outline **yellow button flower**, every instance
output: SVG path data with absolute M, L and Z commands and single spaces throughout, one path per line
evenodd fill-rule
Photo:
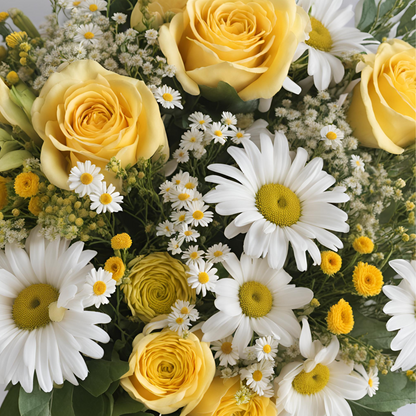
M 354 286 L 359 295 L 366 297 L 378 295 L 381 291 L 383 284 L 383 276 L 381 271 L 376 267 L 363 262 L 359 262 L 354 269 L 353 276 L 353 280 Z
M 32 196 L 29 202 L 28 208 L 31 213 L 36 216 L 38 216 L 42 210 L 42 204 L 40 199 L 39 196 Z
M 356 238 L 353 243 L 353 246 L 354 250 L 361 254 L 368 254 L 372 252 L 374 248 L 374 244 L 370 238 L 363 236 Z
M 111 240 L 111 246 L 114 250 L 127 249 L 131 247 L 132 243 L 131 237 L 126 233 L 122 233 L 115 235 Z
M 121 379 L 120 383 L 133 399 L 143 403 L 150 409 L 162 414 L 170 414 L 183 407 L 180 415 L 184 416 L 189 414 L 199 402 L 208 389 L 215 374 L 215 361 L 207 343 L 201 342 L 192 332 L 185 340 L 175 332 L 168 330 L 148 335 L 139 334 L 133 342 L 133 351 L 129 360 L 130 369 Z
M 107 260 L 105 264 L 104 269 L 109 272 L 112 273 L 112 278 L 117 281 L 118 281 L 124 276 L 125 270 L 125 266 L 121 258 L 117 257 L 112 257 Z
M 336 335 L 347 334 L 352 331 L 354 324 L 353 312 L 350 304 L 343 299 L 341 299 L 338 303 L 332 306 L 329 311 L 327 317 L 327 325 L 329 331 Z
M 39 187 L 39 179 L 38 175 L 37 175 L 32 172 L 25 172 L 20 174 L 15 178 L 14 187 L 16 194 L 21 197 L 25 198 L 29 198 L 36 195 L 38 191 Z
M 342 263 L 342 258 L 336 253 L 332 251 L 323 251 L 325 252 L 321 252 L 321 264 L 320 266 L 323 273 L 327 275 L 331 276 L 336 273 L 341 269 Z

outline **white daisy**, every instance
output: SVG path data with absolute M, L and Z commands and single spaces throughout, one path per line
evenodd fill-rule
M 367 394 L 369 397 L 373 397 L 376 393 L 376 392 L 379 388 L 378 368 L 374 366 L 370 368 L 368 374 L 362 364 L 358 364 L 360 365 L 355 365 L 355 369 L 364 379 L 367 384 Z
M 218 278 L 217 274 L 217 269 L 213 267 L 213 263 L 207 263 L 203 261 L 190 265 L 187 273 L 188 277 L 188 283 L 190 287 L 196 289 L 196 294 L 200 294 L 202 290 L 202 296 L 206 296 L 207 291 L 214 291 L 215 289 Z
M 113 20 L 118 24 L 124 24 L 126 21 L 128 16 L 126 14 L 120 13 L 114 13 L 112 17 L 112 21 Z
M 92 23 L 90 23 L 85 25 L 83 24 L 76 30 L 76 34 L 74 38 L 74 42 L 79 42 L 84 45 L 85 44 L 89 44 L 93 45 L 98 43 L 103 34 L 103 33 L 98 26 Z
M 91 203 L 90 209 L 95 210 L 99 214 L 107 212 L 117 212 L 122 211 L 121 203 L 123 202 L 123 196 L 121 196 L 119 192 L 115 192 L 115 188 L 111 183 L 107 188 L 105 180 L 101 184 L 101 190 L 95 191 L 90 195 Z
M 213 222 L 213 214 L 211 211 L 207 211 L 209 207 L 208 205 L 205 205 L 203 201 L 194 201 L 190 203 L 186 207 L 188 211 L 186 214 L 186 222 L 192 226 L 198 226 L 207 227 L 209 223 Z
M 174 224 L 167 220 L 165 220 L 165 221 L 159 224 L 158 225 L 156 228 L 156 235 L 159 236 L 163 236 L 161 235 L 168 237 L 172 236 L 175 232 Z
M 229 135 L 233 143 L 237 144 L 241 144 L 242 141 L 246 139 L 250 139 L 251 135 L 243 130 L 242 130 L 239 128 L 230 131 Z
M 237 119 L 235 115 L 234 115 L 230 112 L 223 112 L 221 115 L 221 123 L 231 128 L 237 124 Z
M 154 93 L 156 100 L 165 108 L 169 109 L 173 109 L 175 106 L 181 109 L 183 109 L 181 102 L 182 97 L 178 91 L 166 85 L 161 86 L 163 87 L 158 87 Z
M 0 384 L 19 383 L 26 392 L 32 392 L 35 371 L 40 388 L 47 392 L 51 391 L 54 383 L 61 384 L 66 380 L 75 385 L 79 385 L 77 378 L 84 380 L 88 374 L 88 369 L 81 353 L 95 359 L 101 359 L 104 353 L 101 347 L 92 341 L 108 342 L 110 338 L 105 331 L 95 325 L 108 323 L 112 320 L 108 315 L 96 312 L 84 311 L 80 294 L 84 285 L 86 276 L 93 267 L 89 262 L 98 253 L 90 250 L 83 251 L 84 243 L 78 241 L 69 247 L 70 241 L 63 239 L 47 240 L 39 234 L 39 227 L 35 227 L 30 233 L 25 249 L 7 244 L 4 251 L 0 250 Z
M 180 143 L 180 147 L 186 150 L 197 150 L 201 144 L 201 143 L 203 139 L 203 133 L 195 128 L 192 128 L 192 129 L 186 132 L 181 136 L 182 138 Z
M 200 129 L 204 131 L 208 128 L 210 128 L 210 123 L 211 125 L 212 121 L 211 117 L 200 112 L 194 112 L 194 113 L 190 115 L 188 119 L 190 122 L 190 127 L 193 128 Z
M 86 283 L 84 286 L 84 293 L 87 295 L 83 302 L 85 308 L 93 305 L 98 309 L 101 304 L 105 304 L 109 303 L 108 298 L 115 292 L 116 288 L 116 281 L 112 277 L 112 273 L 105 270 L 100 267 L 98 270 L 92 269 L 89 273 L 86 278 Z
M 312 30 L 309 34 L 309 39 L 304 43 L 300 43 L 296 53 L 296 57 L 300 57 L 307 49 L 308 53 L 308 74 L 313 77 L 314 83 L 318 90 L 326 90 L 332 80 L 338 83 L 343 79 L 345 71 L 341 61 L 338 57 L 345 53 L 352 53 L 367 52 L 367 49 L 361 44 L 371 35 L 361 32 L 357 28 L 344 26 L 354 17 L 354 12 L 352 6 L 339 10 L 342 4 L 342 0 L 301 0 L 297 3 L 308 13 L 311 20 Z
M 386 314 L 394 316 L 387 322 L 387 331 L 399 331 L 391 343 L 390 348 L 394 351 L 401 351 L 395 362 L 391 370 L 395 371 L 401 368 L 404 372 L 416 366 L 416 318 L 415 314 L 416 296 L 416 261 L 409 262 L 404 260 L 393 260 L 388 263 L 399 275 L 395 277 L 402 279 L 398 286 L 386 285 L 382 288 L 384 293 L 391 301 L 386 304 L 383 310 Z
M 181 246 L 183 242 L 183 240 L 179 240 L 175 238 L 171 238 L 168 244 L 167 251 L 171 251 L 173 255 L 178 254 L 180 254 L 182 251 Z
M 359 171 L 364 172 L 365 169 L 364 168 L 365 164 L 363 160 L 360 156 L 355 155 L 351 155 L 351 159 L 350 161 L 351 167 L 355 170 Z
M 186 211 L 176 211 L 171 214 L 171 219 L 175 226 L 185 223 L 186 215 Z
M 200 237 L 200 233 L 194 229 L 189 227 L 188 224 L 182 224 L 179 229 L 178 232 L 179 233 L 178 238 L 179 241 L 190 243 L 188 242 L 196 242 L 198 237 Z
M 178 210 L 179 210 L 187 206 L 189 202 L 191 202 L 194 196 L 195 192 L 194 190 L 185 188 L 186 187 L 177 187 L 175 190 L 175 188 L 170 191 L 170 199 L 172 203 L 172 208 Z
M 199 319 L 199 313 L 197 309 L 196 310 L 195 305 L 191 305 L 188 301 L 179 300 L 179 298 L 172 307 L 172 312 L 177 312 L 183 315 L 191 321 L 195 321 Z
M 219 365 L 221 366 L 236 365 L 239 358 L 239 355 L 237 349 L 233 347 L 232 343 L 233 343 L 233 336 L 229 336 L 225 338 L 218 341 L 214 341 L 211 345 L 211 349 L 216 352 L 214 357 L 215 359 L 219 358 Z
M 220 143 L 221 145 L 225 144 L 225 143 L 230 132 L 228 129 L 228 126 L 222 124 L 218 122 L 214 122 L 210 128 L 207 132 L 207 137 L 208 137 L 210 141 L 214 140 L 214 143 Z
M 206 203 L 217 203 L 216 210 L 218 214 L 226 216 L 240 214 L 225 228 L 225 236 L 230 239 L 241 233 L 247 233 L 244 240 L 244 250 L 247 255 L 254 257 L 267 257 L 270 267 L 278 269 L 282 268 L 287 257 L 289 241 L 292 246 L 299 271 L 305 271 L 307 267 L 306 250 L 310 253 L 316 265 L 321 263 L 320 251 L 312 239 L 316 239 L 323 245 L 334 251 L 343 247 L 341 240 L 326 229 L 338 232 L 348 232 L 347 214 L 331 204 L 349 201 L 344 188 L 338 187 L 329 192 L 325 190 L 335 183 L 335 178 L 323 171 L 323 160 L 317 157 L 307 164 L 308 152 L 300 146 L 293 161 L 290 156 L 288 142 L 283 133 L 276 132 L 274 141 L 267 135 L 260 133 L 261 151 L 250 139 L 243 142 L 244 148 L 229 147 L 228 151 L 238 164 L 240 169 L 228 165 L 218 164 L 210 165 L 209 169 L 235 179 L 238 183 L 219 176 L 207 176 L 206 181 L 217 183 L 217 187 L 203 196 Z
M 288 285 L 292 277 L 283 270 L 277 270 L 269 268 L 265 259 L 253 259 L 243 254 L 240 262 L 234 254 L 230 254 L 229 258 L 222 263 L 232 278 L 220 279 L 216 284 L 215 290 L 216 296 L 215 305 L 219 312 L 212 316 L 203 324 L 202 329 L 204 333 L 203 341 L 208 342 L 220 339 L 235 333 L 234 342 L 241 354 L 252 338 L 254 332 L 260 336 L 266 336 L 273 335 L 284 346 L 289 346 L 293 344 L 294 338 L 298 338 L 300 333 L 300 325 L 294 314 L 293 309 L 301 308 L 312 300 L 313 292 L 306 288 L 298 288 L 293 285 Z
M 83 0 L 71 0 L 67 2 L 65 8 L 69 10 L 77 9 L 80 8 L 83 2 Z
M 330 125 L 323 127 L 320 132 L 321 136 L 321 140 L 323 140 L 327 146 L 328 146 L 334 149 L 342 144 L 341 140 L 344 138 L 344 133 L 334 125 Z
M 81 5 L 81 8 L 93 14 L 98 14 L 102 11 L 106 11 L 107 7 L 107 1 L 101 0 L 84 0 Z
M 75 166 L 71 169 L 68 181 L 70 189 L 75 191 L 80 197 L 91 194 L 93 191 L 97 190 L 101 187 L 101 183 L 104 178 L 104 175 L 99 173 L 101 169 L 92 164 L 88 159 L 85 163 L 77 162 L 77 166 Z
M 198 250 L 198 245 L 194 245 L 193 247 L 192 245 L 188 247 L 188 249 L 183 252 L 182 259 L 185 260 L 187 265 L 193 264 L 202 260 L 203 260 L 204 255 L 204 251 L 202 250 Z
M 185 163 L 189 161 L 189 155 L 188 151 L 180 148 L 176 150 L 175 151 L 172 156 L 178 163 Z
M 246 368 L 240 369 L 240 375 L 242 380 L 246 380 L 247 385 L 255 392 L 260 396 L 264 395 L 264 391 L 268 389 L 274 372 L 274 360 L 272 364 L 269 360 L 265 360 L 259 363 L 256 363 Z
M 183 332 L 188 330 L 191 324 L 189 318 L 182 314 L 177 312 L 178 311 L 174 311 L 169 314 L 167 319 L 169 328 L 173 331 L 178 332 L 179 336 L 182 336 Z
M 366 393 L 366 382 L 361 378 L 351 375 L 352 368 L 344 362 L 336 360 L 339 350 L 339 341 L 334 335 L 328 347 L 324 347 L 319 340 L 313 341 L 307 320 L 304 318 L 299 344 L 301 353 L 306 360 L 302 362 L 296 361 L 286 365 L 274 382 L 277 396 L 276 405 L 279 415 L 303 416 L 308 415 L 331 416 L 352 416 L 352 412 L 346 400 L 360 400 Z
M 181 169 L 180 172 L 173 176 L 171 180 L 174 185 L 184 187 L 187 189 L 194 189 L 197 187 L 198 183 L 198 179 L 189 175 L 189 172 L 183 172 Z
M 163 200 L 165 203 L 170 201 L 171 197 L 170 198 L 170 193 L 171 191 L 174 187 L 173 183 L 169 181 L 165 181 L 165 182 L 161 184 L 159 188 L 160 190 L 159 194 L 163 196 Z
M 208 262 L 217 263 L 222 262 L 228 258 L 231 251 L 227 244 L 218 243 L 220 244 L 215 244 L 208 249 L 206 254 L 206 258 Z
M 266 360 L 273 361 L 276 356 L 278 349 L 278 340 L 271 336 L 263 337 L 257 339 L 254 348 L 257 354 L 258 361 Z

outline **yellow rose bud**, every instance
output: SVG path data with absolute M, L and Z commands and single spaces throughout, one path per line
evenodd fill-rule
M 365 146 L 383 149 L 391 153 L 398 154 L 402 153 L 404 149 L 415 142 L 416 116 L 415 74 L 416 66 L 416 49 L 404 41 L 397 39 L 380 44 L 376 54 L 370 54 L 363 56 L 366 66 L 361 73 L 361 82 L 355 87 L 352 101 L 348 115 L 348 120 L 354 131 L 354 135 Z
M 17 73 L 14 71 L 10 71 L 7 75 L 6 77 L 7 81 L 11 84 L 15 84 L 19 81 L 19 77 Z
M 167 252 L 151 254 L 143 258 L 138 258 L 134 260 L 128 265 L 131 270 L 128 277 L 130 282 L 122 287 L 126 301 L 131 311 L 133 316 L 138 316 L 143 322 L 147 323 L 153 318 L 158 315 L 167 314 L 171 313 L 171 307 L 177 299 L 188 301 L 195 303 L 195 289 L 191 289 L 187 283 L 186 266 L 179 261 L 170 256 Z
M 170 23 L 160 27 L 159 40 L 161 49 L 170 64 L 176 66 L 176 76 L 185 91 L 193 96 L 200 93 L 199 84 L 215 88 L 221 80 L 233 87 L 244 101 L 262 98 L 271 98 L 280 90 L 287 76 L 292 59 L 299 43 L 305 40 L 306 34 L 310 29 L 310 20 L 305 11 L 292 0 L 271 1 L 267 0 L 238 0 L 188 0 L 185 10 L 175 15 Z M 253 32 L 258 35 L 253 38 Z
M 196 335 L 191 332 L 185 340 L 175 332 L 168 330 L 147 335 L 139 334 L 133 342 L 133 351 L 129 359 L 130 370 L 121 378 L 120 383 L 133 399 L 145 404 L 148 408 L 162 414 L 170 414 L 183 407 L 180 414 L 184 416 L 189 414 L 197 405 L 208 389 L 213 379 L 215 372 L 215 361 L 208 344 L 200 341 Z

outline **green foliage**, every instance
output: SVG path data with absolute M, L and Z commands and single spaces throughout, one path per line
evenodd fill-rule
M 68 382 L 65 382 L 62 388 L 58 388 L 54 389 L 53 393 L 53 397 L 51 409 L 51 416 L 76 416 L 73 405 L 73 398 L 74 386 Z
M 145 406 L 141 403 L 134 400 L 124 392 L 115 402 L 114 407 L 113 416 L 118 416 L 131 415 L 133 416 L 142 414 L 144 415 L 147 413 L 143 413 L 142 410 L 145 410 Z
M 12 386 L 5 398 L 4 402 L 0 408 L 0 416 L 20 416 L 18 401 L 20 389 L 20 385 L 14 385 L 16 386 Z
M 73 405 L 75 416 L 111 416 L 112 412 L 112 408 L 109 397 L 107 395 L 103 395 L 95 397 L 83 388 L 79 387 L 74 389 L 73 396 Z
M 375 19 L 377 14 L 377 7 L 375 1 L 376 0 L 365 0 L 363 4 L 362 14 L 361 17 L 360 21 L 357 26 L 358 30 L 364 31 L 369 30 Z
M 352 410 L 354 416 L 392 416 L 392 413 L 388 412 L 377 412 L 371 409 L 365 407 L 357 403 L 353 402 L 349 402 L 349 404 Z
M 397 29 L 397 36 L 403 36 L 403 40 L 407 41 L 409 43 L 414 47 L 416 47 L 416 34 L 415 21 L 411 21 L 416 12 L 415 7 L 416 9 L 416 1 L 413 0 L 408 8 L 401 18 L 399 25 Z
M 36 380 L 35 380 L 32 393 L 26 393 L 21 386 L 19 396 L 18 405 L 21 416 L 49 416 L 50 412 L 49 411 L 50 403 L 52 392 L 48 393 L 42 391 L 39 386 Z

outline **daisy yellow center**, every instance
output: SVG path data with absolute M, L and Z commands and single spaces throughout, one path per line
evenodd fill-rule
M 185 220 L 185 215 L 180 215 L 179 217 L 179 221 L 182 222 Z
M 173 101 L 173 97 L 172 94 L 168 93 L 164 93 L 162 97 L 163 97 L 164 100 L 169 102 Z
M 199 120 L 199 124 L 201 125 L 205 124 L 205 120 Z
M 332 131 L 328 132 L 326 135 L 326 138 L 330 140 L 334 140 L 338 137 L 337 136 L 335 132 L 330 132 Z
M 93 290 L 95 295 L 99 296 L 104 294 L 107 288 L 106 284 L 102 281 L 96 281 L 93 286 Z
M 80 178 L 81 183 L 85 185 L 89 185 L 93 180 L 93 176 L 89 173 L 83 173 Z
M 195 141 L 196 143 L 196 138 L 194 137 L 193 136 L 190 140 L 190 142 L 194 143 Z
M 92 4 L 89 6 L 89 10 L 92 12 L 94 12 L 98 10 L 98 6 L 96 4 Z
M 368 381 L 368 385 L 371 387 L 373 387 L 373 380 L 370 378 Z
M 223 252 L 219 250 L 214 252 L 214 257 L 219 257 L 223 255 Z
M 239 131 L 236 135 L 237 138 L 242 138 L 243 136 L 244 135 L 240 132 Z
M 222 131 L 218 130 L 214 132 L 215 135 L 219 137 L 222 137 L 223 134 Z
M 208 273 L 204 272 L 200 272 L 198 275 L 198 280 L 201 284 L 205 284 L 209 282 L 209 277 Z
M 293 388 L 299 393 L 305 395 L 310 395 L 315 394 L 321 391 L 327 384 L 329 380 L 330 376 L 330 372 L 327 366 L 321 364 L 317 364 L 315 368 L 311 372 L 307 373 L 303 371 L 295 377 L 292 383 Z
M 12 314 L 13 319 L 17 327 L 24 330 L 31 330 L 45 326 L 51 322 L 49 315 L 49 305 L 58 300 L 59 292 L 52 286 L 48 284 L 33 284 L 20 292 L 13 303 Z
M 200 220 L 204 217 L 204 213 L 202 211 L 198 210 L 196 210 L 192 215 L 195 220 Z
M 360 161 L 356 160 L 358 161 L 355 162 L 358 167 L 360 165 Z
M 191 236 L 192 235 L 192 231 L 189 230 L 184 232 L 185 236 Z
M 194 189 L 195 187 L 195 186 L 192 182 L 188 182 L 185 186 L 186 189 Z
M 313 17 L 310 17 L 312 27 L 312 31 L 308 34 L 310 38 L 306 42 L 308 45 L 316 49 L 328 52 L 331 50 L 333 42 L 329 31 L 320 21 Z
M 272 349 L 270 345 L 269 344 L 265 344 L 267 345 L 264 345 L 263 350 L 263 352 L 267 354 L 271 352 Z
M 73 6 L 77 6 L 82 2 L 80 1 L 74 1 L 73 4 Z
M 87 39 L 93 39 L 95 35 L 91 32 L 87 32 L 84 34 L 84 38 Z
M 190 311 L 189 310 L 187 307 L 182 307 L 181 312 L 181 314 L 189 314 Z
M 264 316 L 268 314 L 272 308 L 273 300 L 273 296 L 268 287 L 258 282 L 254 281 L 250 281 L 245 283 L 240 287 L 239 294 L 239 299 L 241 308 L 243 313 L 247 316 L 253 318 L 259 318 Z
M 176 181 L 176 185 L 179 185 L 180 184 L 180 180 L 177 179 Z
M 184 193 L 182 193 L 178 195 L 178 199 L 181 201 L 183 201 L 187 200 L 190 196 L 191 195 Z
M 290 226 L 294 224 L 299 220 L 301 213 L 301 206 L 299 198 L 288 188 L 279 184 L 266 184 L 259 189 L 256 195 L 256 206 L 265 219 L 281 227 Z
M 253 380 L 257 382 L 261 381 L 263 377 L 263 376 L 262 372 L 259 370 L 257 370 L 253 372 Z
M 179 317 L 177 318 L 176 319 L 176 323 L 179 325 L 183 324 L 184 320 L 183 318 Z
M 199 256 L 197 252 L 193 252 L 190 254 L 190 258 L 193 260 L 197 259 Z
M 232 343 L 230 342 L 225 342 L 221 344 L 221 349 L 224 354 L 231 354 L 232 350 Z
M 100 197 L 100 201 L 103 205 L 107 205 L 111 203 L 112 202 L 112 198 L 110 194 L 106 193 L 103 193 Z

